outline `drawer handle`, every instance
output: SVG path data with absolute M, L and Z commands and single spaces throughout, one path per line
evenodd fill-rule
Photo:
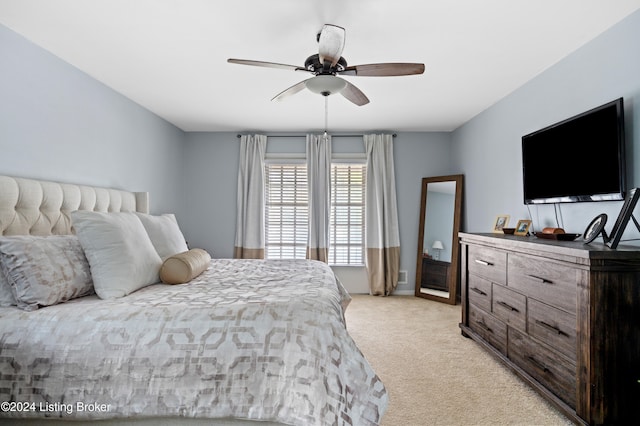
M 545 278 L 544 278 L 537 276 L 528 274 L 527 276 L 541 283 L 546 284 L 553 284 L 553 282 Z
M 558 328 L 545 322 L 546 321 L 537 320 L 534 322 L 539 325 L 559 335 L 563 335 L 568 337 L 568 334 L 564 332 Z
M 475 259 L 475 262 L 484 266 L 493 266 L 494 264 L 483 260 L 477 259 Z
M 542 363 L 537 360 L 533 357 L 531 356 L 526 357 L 529 359 L 531 363 L 535 365 L 537 368 L 541 370 L 545 373 L 551 373 L 551 371 Z
M 477 324 L 487 331 L 493 333 L 493 330 L 482 320 L 478 321 L 476 321 Z
M 503 307 L 512 311 L 513 312 L 520 312 L 518 309 L 502 301 L 498 301 L 497 304 Z
M 487 296 L 487 293 L 475 287 L 472 287 L 471 290 L 478 294 L 483 296 Z

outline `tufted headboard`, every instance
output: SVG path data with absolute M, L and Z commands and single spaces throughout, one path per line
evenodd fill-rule
M 104 188 L 36 180 L 4 176 L 0 176 L 0 235 L 33 235 L 72 234 L 69 213 L 76 210 L 86 210 L 106 212 L 131 211 L 137 211 L 143 213 L 149 213 L 148 192 L 133 192 Z

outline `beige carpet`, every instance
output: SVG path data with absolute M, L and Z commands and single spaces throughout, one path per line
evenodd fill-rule
M 410 296 L 375 297 L 355 294 L 346 312 L 347 327 L 350 333 L 385 385 L 390 396 L 389 408 L 381 424 L 385 426 L 438 425 L 568 425 L 572 423 L 548 404 L 535 392 L 470 339 L 463 337 L 458 326 L 461 318 L 461 308 Z

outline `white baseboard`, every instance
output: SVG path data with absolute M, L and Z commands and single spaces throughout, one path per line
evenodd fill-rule
M 407 295 L 411 295 L 412 297 L 416 293 L 412 290 L 396 290 L 391 294 L 396 296 L 401 295 L 405 296 Z M 371 294 L 368 292 L 361 292 L 357 291 L 355 292 L 351 291 L 347 291 L 352 295 L 367 294 Z

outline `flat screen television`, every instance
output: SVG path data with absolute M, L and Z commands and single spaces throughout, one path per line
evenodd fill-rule
M 620 98 L 522 137 L 523 181 L 524 203 L 529 204 L 621 200 L 625 197 L 626 178 L 623 98 Z

